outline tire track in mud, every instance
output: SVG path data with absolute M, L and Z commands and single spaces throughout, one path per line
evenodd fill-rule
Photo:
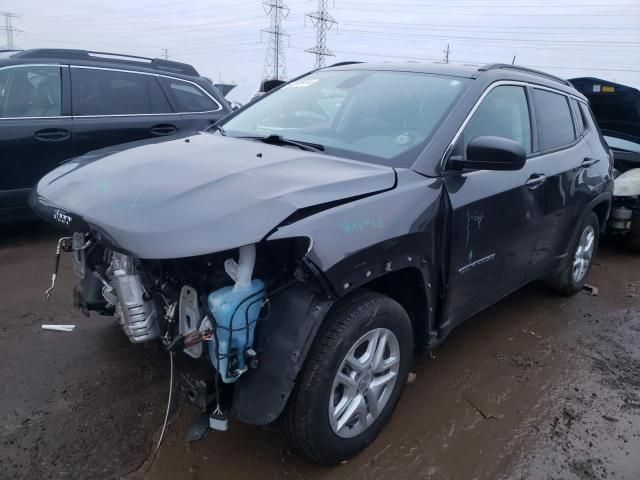
M 640 476 L 640 308 L 623 309 L 601 318 L 586 313 L 587 327 L 576 331 L 565 341 L 571 359 L 579 376 L 567 380 L 556 390 L 557 398 L 555 406 L 550 409 L 552 420 L 540 428 L 536 446 L 506 478 L 513 479 L 603 480 L 610 478 L 621 480 L 638 480 Z

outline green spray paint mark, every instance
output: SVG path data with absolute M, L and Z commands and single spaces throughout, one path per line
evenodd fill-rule
M 376 228 L 379 229 L 383 228 L 383 224 L 380 219 L 376 219 L 364 217 L 356 221 L 351 221 L 343 220 L 342 227 L 345 233 L 350 234 L 353 232 L 363 232 L 368 229 Z

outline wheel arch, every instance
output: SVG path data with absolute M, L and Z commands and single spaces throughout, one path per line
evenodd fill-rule
M 430 334 L 430 327 L 429 318 L 430 304 L 427 292 L 431 288 L 432 284 L 424 278 L 422 271 L 415 267 L 407 267 L 381 276 L 363 285 L 360 289 L 368 289 L 387 296 L 401 305 L 407 313 L 412 325 L 416 347 L 420 348 L 424 346 Z

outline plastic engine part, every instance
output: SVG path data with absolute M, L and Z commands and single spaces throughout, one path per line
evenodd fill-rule
M 217 369 L 224 383 L 234 383 L 246 369 L 244 352 L 253 346 L 255 328 L 265 295 L 264 284 L 261 280 L 253 279 L 249 285 L 244 287 L 232 286 L 224 287 L 209 294 L 208 299 L 208 306 L 215 319 L 215 328 L 219 345 L 216 353 L 216 335 L 208 343 L 209 356 L 213 366 Z

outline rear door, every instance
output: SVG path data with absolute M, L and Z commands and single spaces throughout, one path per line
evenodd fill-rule
M 67 67 L 58 65 L 14 65 L 0 69 L 0 208 L 22 207 L 26 206 L 26 199 L 31 189 L 43 175 L 54 168 L 62 161 L 73 155 L 71 135 L 71 127 L 72 123 L 69 110 Z
M 213 94 L 203 87 L 195 82 L 175 78 L 166 76 L 157 76 L 174 111 L 180 113 L 179 118 L 177 121 L 181 130 L 186 132 L 201 131 L 215 123 L 231 111 L 215 98 Z
M 450 174 L 444 179 L 450 202 L 451 218 L 449 247 L 450 251 L 449 278 L 446 304 L 448 324 L 456 324 L 508 294 L 524 283 L 526 270 L 541 223 L 545 184 L 540 164 L 530 157 L 533 144 L 532 123 L 526 86 L 515 84 L 497 85 L 487 93 L 461 134 L 452 154 L 464 155 L 469 142 L 478 136 L 494 136 L 507 138 L 519 142 L 529 155 L 524 168 L 517 171 L 471 171 Z
M 179 132 L 179 115 L 174 113 L 155 76 L 150 74 L 113 69 L 78 66 L 71 66 L 71 72 L 74 127 L 74 148 L 77 155 L 101 148 L 133 141 L 170 135 Z
M 566 254 L 573 234 L 584 210 L 603 180 L 599 168 L 609 160 L 604 156 L 594 154 L 587 138 L 589 127 L 584 125 L 582 117 L 576 117 L 571 98 L 559 91 L 535 87 L 531 92 L 535 108 L 538 142 L 536 162 L 541 164 L 547 179 L 545 192 L 544 213 L 544 220 L 528 272 L 528 277 L 533 278 L 545 272 Z

